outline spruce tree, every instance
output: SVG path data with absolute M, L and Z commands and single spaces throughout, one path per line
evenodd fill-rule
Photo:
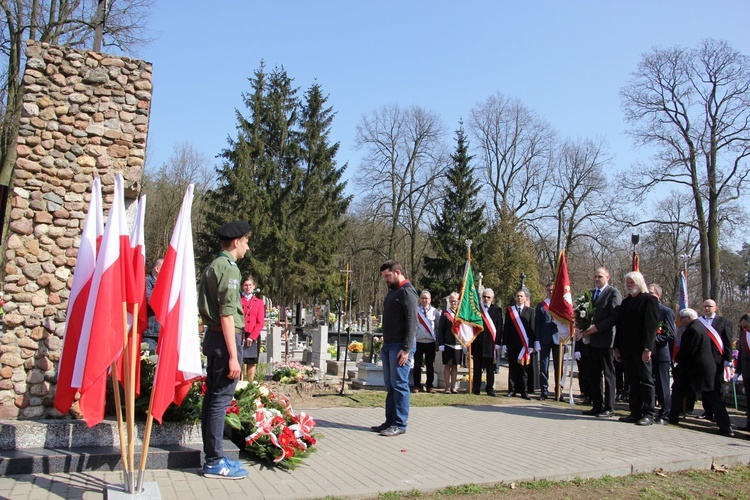
M 304 103 L 300 101 L 292 80 L 282 67 L 267 73 L 263 63 L 250 80 L 252 91 L 242 96 L 248 115 L 237 111 L 237 137 L 228 139 L 228 146 L 220 155 L 223 161 L 218 170 L 219 186 L 209 194 L 207 221 L 201 258 L 204 265 L 215 255 L 216 245 L 213 233 L 218 226 L 227 221 L 242 219 L 249 221 L 253 232 L 248 256 L 238 263 L 244 275 L 252 272 L 264 293 L 277 302 L 288 304 L 329 290 L 331 270 L 334 253 L 331 246 L 337 244 L 348 200 L 342 196 L 345 185 L 340 181 L 344 168 L 337 169 L 335 162 L 338 144 L 330 145 L 328 136 L 334 112 L 325 106 L 326 99 L 316 84 L 306 93 Z
M 484 234 L 486 230 L 485 205 L 478 202 L 477 197 L 480 190 L 479 182 L 474 178 L 474 169 L 471 163 L 473 156 L 468 154 L 469 144 L 462 123 L 456 133 L 456 150 L 451 156 L 451 165 L 445 175 L 446 181 L 442 209 L 436 221 L 431 226 L 430 243 L 435 256 L 423 258 L 426 275 L 421 281 L 421 285 L 430 291 L 433 297 L 433 302 L 438 306 L 438 300 L 459 289 L 467 254 L 466 239 L 472 240 L 472 259 L 482 258 Z M 440 303 L 441 308 L 445 305 Z

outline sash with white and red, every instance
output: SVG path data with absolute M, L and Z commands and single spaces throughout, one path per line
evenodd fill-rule
M 721 355 L 723 355 L 724 349 L 723 343 L 720 334 L 715 330 L 710 322 L 704 317 L 700 317 L 700 320 L 704 325 L 709 333 L 709 337 Z
M 709 333 L 709 337 L 721 355 L 723 355 L 724 350 L 724 346 L 720 335 L 713 327 L 711 323 L 704 317 L 700 317 L 701 322 L 703 323 Z M 731 368 L 729 366 L 725 366 L 724 369 L 723 380 L 726 382 L 730 380 L 732 376 L 731 372 Z
M 521 340 L 523 346 L 518 357 L 518 362 L 523 365 L 528 365 L 530 361 L 531 350 L 529 344 L 529 340 L 528 336 L 517 309 L 512 306 L 508 308 L 509 316 L 512 320 L 515 328 Z
M 426 316 L 423 309 L 418 311 L 418 319 L 423 328 L 429 333 L 434 340 L 436 340 L 434 329 L 431 324 L 430 320 Z
M 487 329 L 491 334 L 493 341 L 493 345 L 496 338 L 496 328 L 494 323 L 487 313 L 484 307 L 480 307 L 480 312 Z

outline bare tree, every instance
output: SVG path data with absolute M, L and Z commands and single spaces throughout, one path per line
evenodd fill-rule
M 0 70 L 4 78 L 2 89 L 3 93 L 0 127 L 0 185 L 9 186 L 16 157 L 16 142 L 23 89 L 21 73 L 25 40 L 30 40 L 79 48 L 92 47 L 97 27 L 101 32 L 101 42 L 104 46 L 126 51 L 150 42 L 146 26 L 153 0 L 112 0 L 102 5 L 100 0 L 0 0 L 3 19 L 0 25 L 0 52 L 4 55 L 0 61 Z
M 145 235 L 150 261 L 164 254 L 169 244 L 172 233 L 182 202 L 183 196 L 188 185 L 193 182 L 195 195 L 192 210 L 193 232 L 203 226 L 205 199 L 204 195 L 211 186 L 213 171 L 207 157 L 197 151 L 192 144 L 186 142 L 174 145 L 172 156 L 153 174 L 144 171 L 143 182 L 143 191 L 147 196 L 147 206 L 148 216 L 146 220 Z
M 439 199 L 437 182 L 445 167 L 444 127 L 438 115 L 415 105 L 405 110 L 397 106 L 385 106 L 364 117 L 357 126 L 357 146 L 365 151 L 356 184 L 362 191 L 373 208 L 373 217 L 388 222 L 390 228 L 387 254 L 391 257 L 396 257 L 395 252 L 402 238 L 406 239 L 407 252 L 405 264 L 414 279 L 426 244 L 426 238 L 420 238 L 419 233 L 427 229 L 429 217 L 435 213 L 434 206 Z
M 700 258 L 703 296 L 720 299 L 719 239 L 722 213 L 726 206 L 739 197 L 749 173 L 747 158 L 750 153 L 750 59 L 734 50 L 725 41 L 707 40 L 695 49 L 655 49 L 644 55 L 631 82 L 620 91 L 626 118 L 632 125 L 631 133 L 637 144 L 654 146 L 657 152 L 652 163 L 635 167 L 622 181 L 626 187 L 644 194 L 654 187 L 666 182 L 686 188 L 693 196 L 700 243 Z
M 519 101 L 497 93 L 473 108 L 470 112 L 469 127 L 479 152 L 477 159 L 486 172 L 496 214 L 513 213 L 522 224 L 531 222 L 540 217 L 543 210 L 549 207 L 548 184 L 552 167 L 552 150 L 555 134 L 551 126 Z

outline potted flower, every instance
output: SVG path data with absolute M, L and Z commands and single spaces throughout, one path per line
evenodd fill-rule
M 348 353 L 350 361 L 359 361 L 362 357 L 364 347 L 362 342 L 352 341 L 347 348 Z

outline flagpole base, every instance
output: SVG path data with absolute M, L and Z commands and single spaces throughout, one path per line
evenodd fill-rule
M 134 499 L 143 500 L 162 500 L 157 482 L 147 482 L 143 484 L 143 489 L 138 493 L 132 493 L 128 492 L 125 484 L 107 485 L 103 495 L 106 500 L 130 500 Z

